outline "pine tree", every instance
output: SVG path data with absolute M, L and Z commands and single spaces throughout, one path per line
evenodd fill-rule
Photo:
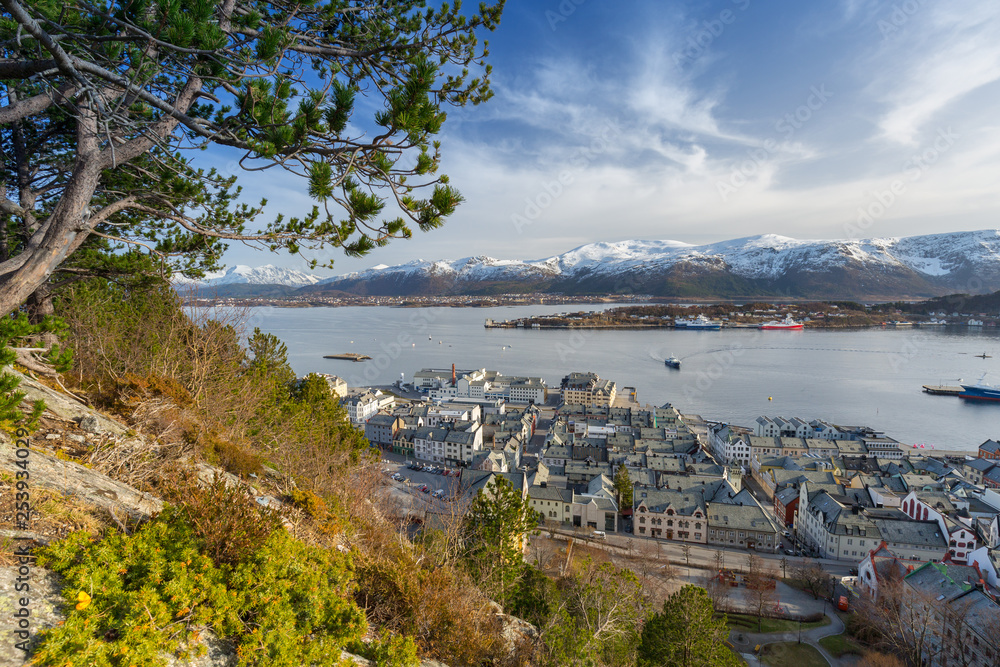
M 439 135 L 449 108 L 481 103 L 491 97 L 487 45 L 479 36 L 498 27 L 504 0 L 469 11 L 454 2 L 429 7 L 423 0 L 360 2 L 353 0 L 147 0 L 96 4 L 79 0 L 1 0 L 0 13 L 0 71 L 5 103 L 0 106 L 0 148 L 4 155 L 0 204 L 0 314 L 12 313 L 93 236 L 167 257 L 192 253 L 215 259 L 226 240 L 296 254 L 305 249 L 340 248 L 353 257 L 412 234 L 411 225 L 425 231 L 440 226 L 461 201 L 461 195 L 438 170 L 441 160 Z M 301 215 L 257 222 L 266 204 L 242 204 L 235 176 L 245 170 L 281 169 L 300 178 L 315 207 Z M 230 165 L 221 171 L 202 169 L 190 156 L 209 148 L 217 160 Z
M 464 522 L 464 534 L 467 560 L 475 576 L 479 578 L 481 586 L 498 602 L 503 605 L 524 571 L 523 546 L 528 533 L 536 530 L 540 517 L 530 506 L 529 500 L 504 477 L 496 475 L 488 485 L 477 493 L 466 515 Z
M 728 633 L 725 614 L 716 620 L 711 600 L 703 588 L 687 584 L 664 602 L 662 613 L 656 613 L 647 621 L 643 629 L 638 649 L 637 667 L 736 667 L 742 663 L 725 644 Z

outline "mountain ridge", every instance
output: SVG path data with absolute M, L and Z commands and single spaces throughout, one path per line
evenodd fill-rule
M 725 298 L 758 296 L 816 298 L 925 298 L 957 292 L 982 293 L 1000 289 L 1000 229 L 913 236 L 846 240 L 803 240 L 768 234 L 698 245 L 669 240 L 634 240 L 585 244 L 561 254 L 533 260 L 498 259 L 483 254 L 451 260 L 415 260 L 391 267 L 381 264 L 366 270 L 320 279 L 297 271 L 296 283 L 286 283 L 299 296 L 336 292 L 372 296 L 427 296 L 539 292 L 574 294 L 646 294 L 662 296 Z M 207 280 L 203 286 L 252 285 L 247 270 L 226 282 Z

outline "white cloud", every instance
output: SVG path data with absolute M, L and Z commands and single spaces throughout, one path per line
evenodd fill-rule
M 878 18 L 878 27 L 886 40 L 873 59 L 873 64 L 881 63 L 883 75 L 875 79 L 874 86 L 887 108 L 878 122 L 884 138 L 894 142 L 911 145 L 916 143 L 920 134 L 939 114 L 971 92 L 1000 79 L 1000 6 L 993 2 L 971 1 L 922 6 L 910 15 L 897 6 Z

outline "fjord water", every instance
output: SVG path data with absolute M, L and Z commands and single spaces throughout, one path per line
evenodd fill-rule
M 973 451 L 984 440 L 1000 438 L 1000 403 L 969 402 L 956 397 L 925 395 L 920 386 L 976 381 L 986 371 L 988 383 L 1000 384 L 1000 333 L 996 329 L 948 328 L 775 331 L 732 329 L 719 331 L 647 330 L 485 329 L 484 319 L 502 320 L 538 314 L 611 308 L 586 304 L 483 308 L 410 308 L 376 307 L 311 308 L 252 308 L 247 330 L 256 326 L 281 338 L 288 345 L 290 362 L 297 373 L 325 372 L 343 376 L 351 386 L 386 385 L 421 368 L 491 368 L 503 373 L 541 376 L 553 387 L 570 371 L 593 371 L 623 387 L 636 387 L 640 404 L 672 403 L 683 412 L 750 427 L 759 414 L 819 418 L 840 424 L 870 426 L 911 445 Z M 323 359 L 323 355 L 355 351 L 374 358 L 363 363 Z M 666 369 L 662 361 L 672 354 L 683 360 L 681 370 Z M 994 358 L 982 359 L 974 356 L 985 352 Z

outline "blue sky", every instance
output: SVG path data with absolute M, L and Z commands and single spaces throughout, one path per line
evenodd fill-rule
M 350 259 L 333 249 L 318 257 L 335 259 L 337 274 L 383 264 L 478 255 L 528 259 L 550 256 L 589 242 L 668 238 L 696 244 L 767 233 L 803 238 L 886 237 L 1000 227 L 1000 4 L 994 0 L 793 2 L 789 0 L 724 0 L 701 2 L 566 0 L 509 0 L 499 31 L 489 36 L 496 94 L 487 104 L 451 112 L 441 137 L 444 169 L 467 200 L 443 228 L 379 249 L 364 259 Z M 245 179 L 246 189 L 268 197 L 271 211 L 296 216 L 312 207 L 301 181 L 268 171 Z M 225 262 L 305 268 L 301 259 L 252 251 L 233 245 Z

